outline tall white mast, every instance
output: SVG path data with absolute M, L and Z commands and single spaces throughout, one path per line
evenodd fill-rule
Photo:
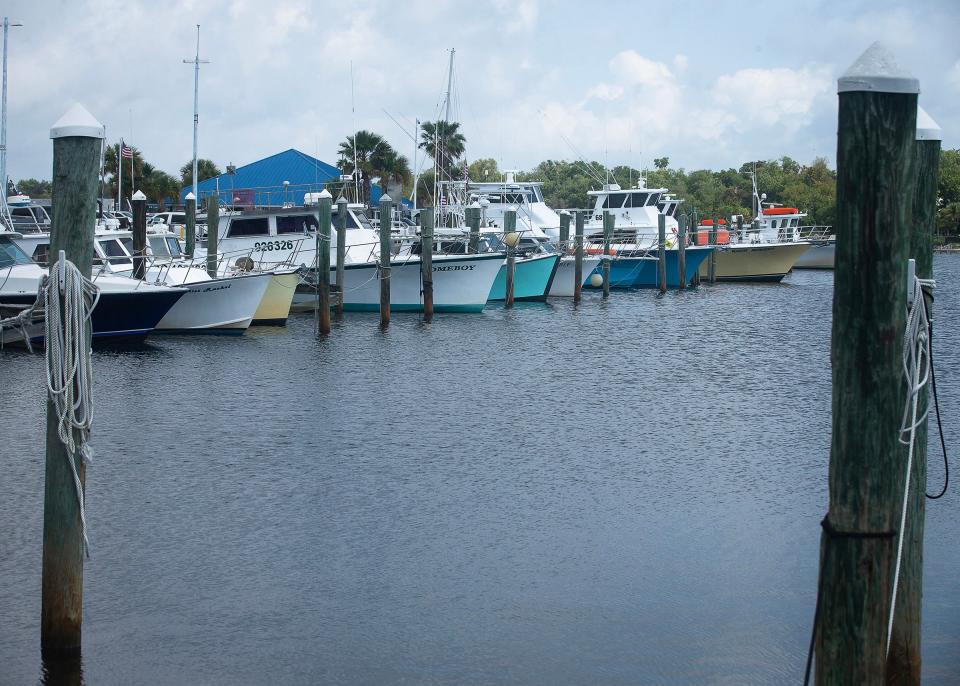
M 194 97 L 193 132 L 192 184 L 192 191 L 194 196 L 199 201 L 198 188 L 198 158 L 197 154 L 198 146 L 198 119 L 199 65 L 202 63 L 209 63 L 209 60 L 200 60 L 199 55 L 200 33 L 200 24 L 196 25 L 197 32 L 196 49 L 195 58 L 192 60 L 182 60 L 186 64 L 194 63 L 195 73 Z
M 7 148 L 6 141 L 7 106 L 7 76 L 8 32 L 10 26 L 23 26 L 19 24 L 10 24 L 8 17 L 4 17 L 3 26 L 3 53 L 2 76 L 2 114 L 0 114 L 0 176 L 2 178 L 2 217 L 10 225 L 9 209 L 7 202 L 7 182 L 6 159 Z
M 445 112 L 442 128 L 440 122 L 435 123 L 435 145 L 434 198 L 435 214 L 437 210 L 437 201 L 440 190 L 440 171 L 443 165 L 440 160 L 444 154 L 442 138 L 442 133 L 446 131 L 446 124 L 449 123 L 451 103 L 452 77 L 455 51 L 455 48 L 451 48 L 448 70 L 448 80 L 445 101 Z
M 352 126 L 354 130 L 353 143 L 353 172 L 355 191 L 355 202 L 360 202 L 359 183 L 359 172 L 357 164 L 358 159 L 357 150 L 357 135 L 355 112 L 355 100 L 353 70 L 353 64 L 351 59 L 350 64 L 351 90 L 351 102 Z

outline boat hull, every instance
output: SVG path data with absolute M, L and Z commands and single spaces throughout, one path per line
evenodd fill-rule
M 689 285 L 693 278 L 714 248 L 708 247 L 689 246 L 685 251 L 685 264 L 684 285 Z M 632 287 L 637 288 L 658 288 L 658 259 L 645 261 L 642 268 L 638 272 Z M 666 270 L 666 284 L 668 288 L 679 288 L 681 282 L 679 266 L 679 252 L 675 250 L 665 250 Z
M 574 293 L 575 257 L 567 255 L 561 258 L 548 294 L 551 297 L 572 297 Z M 590 276 L 599 264 L 601 258 L 594 256 L 585 256 L 582 261 L 582 273 L 583 279 L 582 286 L 589 283 Z
M 718 281 L 779 282 L 790 271 L 797 260 L 809 247 L 809 243 L 782 243 L 780 244 L 739 244 L 720 247 L 716 253 L 716 277 Z M 701 278 L 708 277 L 708 266 L 705 260 L 700 269 Z
M 292 304 L 295 292 L 300 279 L 297 271 L 274 273 L 253 318 L 252 325 L 257 326 L 285 326 Z
M 796 269 L 834 269 L 835 255 L 835 241 L 817 241 L 812 243 L 807 251 L 800 256 L 793 266 Z
M 545 301 L 556 275 L 560 261 L 560 255 L 554 254 L 548 254 L 515 260 L 514 287 L 514 301 Z M 504 262 L 501 267 L 489 291 L 488 300 L 493 301 L 504 301 L 506 294 L 506 266 Z
M 503 256 L 498 254 L 433 256 L 433 271 L 434 311 L 476 313 L 484 309 L 489 291 L 503 261 Z M 345 264 L 344 271 L 344 311 L 379 311 L 380 293 L 379 269 L 375 263 Z M 391 263 L 391 312 L 423 312 L 421 263 L 417 258 Z M 302 283 L 294 296 L 293 309 L 299 311 L 315 309 L 317 295 L 314 287 Z M 335 281 L 335 268 L 331 268 L 330 277 L 331 283 Z
M 242 335 L 250 325 L 254 315 L 272 279 L 272 274 L 267 273 L 240 276 L 181 284 L 187 291 L 183 296 L 167 313 L 156 326 L 156 334 L 191 333 Z

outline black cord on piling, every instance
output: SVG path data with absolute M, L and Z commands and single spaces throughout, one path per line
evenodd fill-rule
M 931 320 L 929 325 L 929 329 L 928 333 L 930 342 L 930 366 L 931 387 L 935 409 L 935 413 L 943 457 L 945 475 L 943 487 L 940 493 L 936 495 L 931 495 L 925 492 L 926 498 L 932 500 L 939 499 L 944 496 L 948 488 L 949 482 L 949 466 L 947 453 L 942 425 L 934 370 L 933 343 L 933 325 Z M 925 309 L 929 310 L 925 297 L 924 302 Z

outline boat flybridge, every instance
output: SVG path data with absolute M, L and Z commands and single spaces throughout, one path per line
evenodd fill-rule
M 259 268 L 273 268 L 279 265 L 298 267 L 302 276 L 293 301 L 294 310 L 316 307 L 317 230 L 319 226 L 318 203 L 321 193 L 306 193 L 304 206 L 271 207 L 233 213 L 217 217 L 218 255 L 250 261 Z M 380 285 L 380 236 L 368 217 L 364 205 L 352 203 L 346 207 L 343 304 L 346 310 L 375 311 L 379 309 Z M 436 255 L 433 261 L 434 311 L 480 312 L 485 307 L 488 293 L 502 262 L 502 255 Z M 391 309 L 397 311 L 422 311 L 423 305 L 420 255 L 409 252 L 400 254 L 400 245 L 394 243 L 391 261 Z M 338 209 L 335 203 L 332 210 L 330 281 L 334 280 L 337 264 L 336 252 Z M 197 257 L 206 256 L 206 248 L 198 242 Z
M 836 238 L 831 227 L 808 224 L 803 221 L 807 214 L 794 207 L 787 207 L 776 203 L 766 202 L 766 193 L 758 195 L 754 176 L 753 196 L 757 213 L 756 217 L 760 224 L 760 234 L 763 242 L 779 241 L 781 242 L 794 241 L 808 242 L 809 246 L 794 263 L 793 268 L 810 269 L 830 269 L 834 268 L 835 242 Z

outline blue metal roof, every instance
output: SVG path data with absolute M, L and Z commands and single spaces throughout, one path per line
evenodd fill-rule
M 340 169 L 292 148 L 276 154 L 237 168 L 234 174 L 222 174 L 218 177 L 204 180 L 198 184 L 198 205 L 208 196 L 219 192 L 221 204 L 254 204 L 258 206 L 272 205 L 280 206 L 286 203 L 303 204 L 305 192 L 320 191 L 324 183 L 337 182 L 341 174 Z M 193 187 L 186 187 L 180 193 L 181 203 Z M 288 181 L 289 185 L 285 191 L 283 181 Z

